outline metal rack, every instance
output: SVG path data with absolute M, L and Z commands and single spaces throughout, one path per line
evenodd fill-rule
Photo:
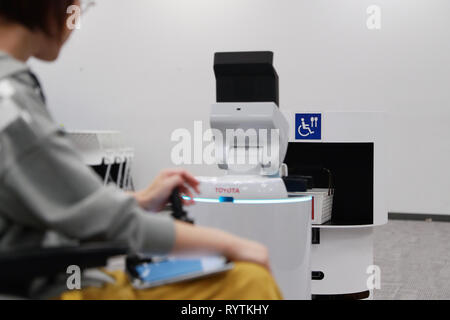
M 120 188 L 126 190 L 134 190 L 133 180 L 131 173 L 132 165 L 134 158 L 134 149 L 126 144 L 122 134 L 118 131 L 68 131 L 69 138 L 80 153 L 84 162 L 94 170 L 103 180 L 105 185 L 113 183 Z

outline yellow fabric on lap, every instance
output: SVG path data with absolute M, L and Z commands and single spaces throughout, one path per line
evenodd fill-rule
M 256 264 L 244 262 L 237 262 L 232 270 L 209 277 L 172 284 L 149 289 L 139 290 L 133 288 L 126 274 L 120 271 L 109 273 L 116 281 L 114 284 L 106 284 L 100 288 L 94 287 L 78 290 L 65 292 L 60 298 L 63 300 L 278 300 L 283 298 L 276 283 L 271 274 L 264 268 Z

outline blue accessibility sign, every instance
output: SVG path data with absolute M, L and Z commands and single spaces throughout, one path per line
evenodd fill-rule
M 296 131 L 295 136 L 297 140 L 322 140 L 322 115 L 315 113 L 304 113 L 302 114 L 296 114 L 295 117 L 296 127 L 295 125 Z

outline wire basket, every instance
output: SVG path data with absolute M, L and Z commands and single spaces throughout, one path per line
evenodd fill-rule
M 313 197 L 312 204 L 312 224 L 318 225 L 326 223 L 331 220 L 332 216 L 333 200 L 334 194 L 333 179 L 331 171 L 325 168 L 323 170 L 327 172 L 329 179 L 328 184 L 328 188 L 313 188 L 308 190 L 304 192 L 295 192 L 295 195 L 304 195 Z

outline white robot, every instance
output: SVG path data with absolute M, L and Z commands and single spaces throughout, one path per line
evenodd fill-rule
M 231 53 L 216 53 L 214 66 L 217 83 L 217 103 L 212 106 L 210 119 L 215 141 L 215 155 L 218 166 L 225 171 L 225 175 L 218 177 L 199 177 L 201 194 L 195 205 L 189 208 L 189 212 L 197 224 L 215 227 L 261 242 L 269 248 L 273 273 L 286 299 L 311 299 L 311 276 L 310 261 L 311 239 L 311 197 L 289 197 L 284 183 L 280 176 L 280 169 L 286 154 L 289 140 L 289 124 L 278 108 L 278 77 L 273 65 L 273 52 L 233 52 Z

